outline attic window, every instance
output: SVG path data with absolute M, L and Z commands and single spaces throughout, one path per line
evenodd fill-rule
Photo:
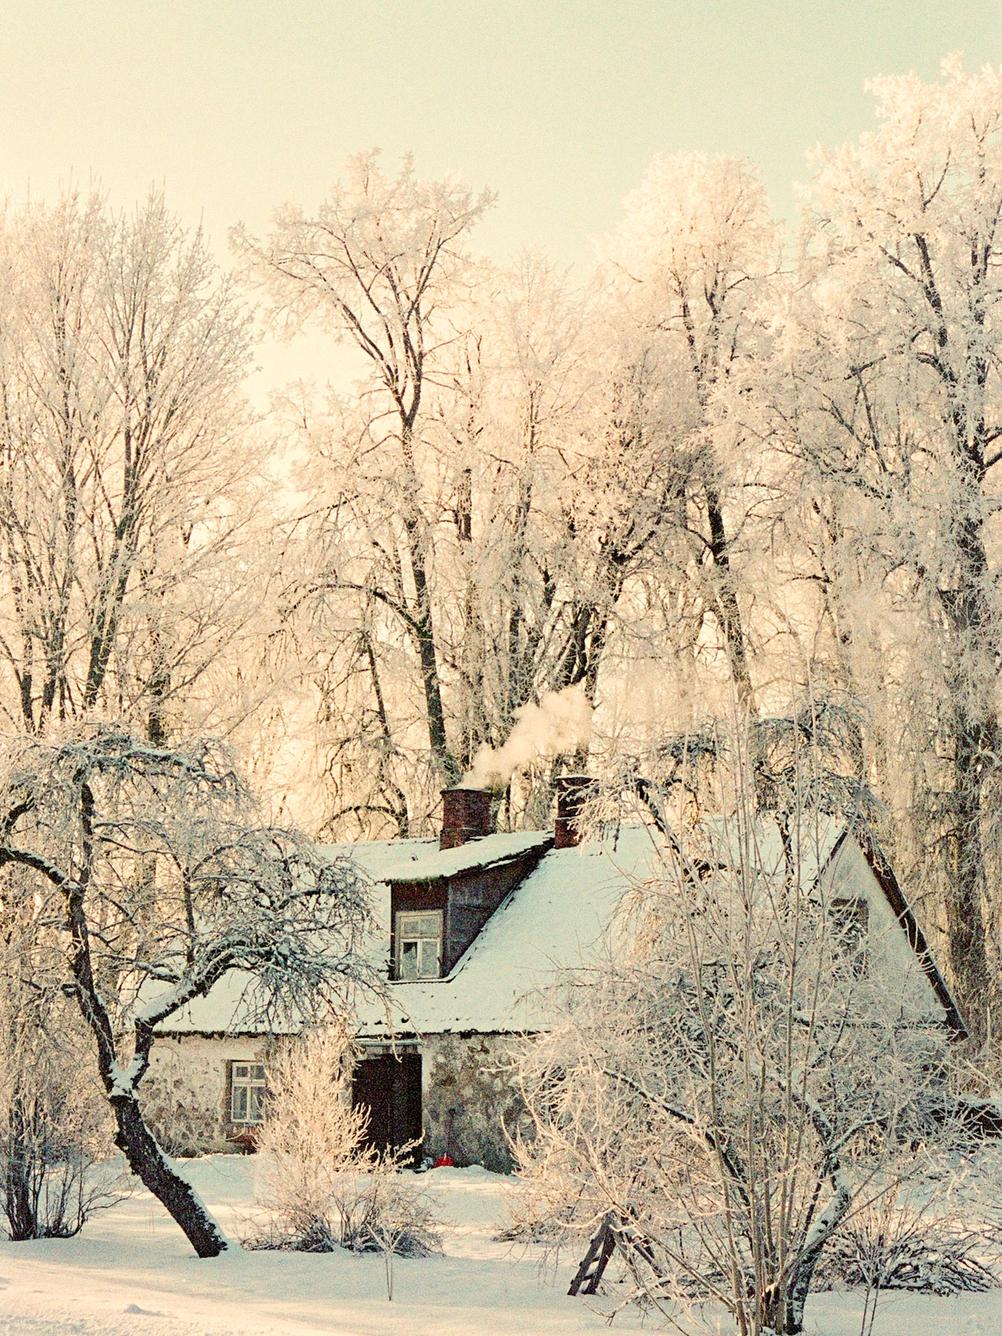
M 834 939 L 833 945 L 836 953 L 849 963 L 853 976 L 859 978 L 866 973 L 866 947 L 869 908 L 866 900 L 854 898 L 841 898 L 830 901 L 829 913 Z
M 442 911 L 422 911 L 418 912 L 397 912 L 395 925 L 396 969 L 395 973 L 398 980 L 412 980 L 440 978 L 441 972 Z
M 230 1095 L 231 1121 L 236 1124 L 261 1124 L 264 1120 L 264 1108 L 266 1083 L 264 1065 L 255 1063 L 241 1063 L 233 1062 L 231 1066 L 231 1090 Z

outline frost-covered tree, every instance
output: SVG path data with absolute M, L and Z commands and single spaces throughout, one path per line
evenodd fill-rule
M 97 1071 L 115 1121 L 116 1141 L 133 1171 L 170 1212 L 200 1256 L 214 1256 L 227 1246 L 225 1239 L 191 1188 L 163 1153 L 145 1123 L 139 1094 L 159 1025 L 234 972 L 244 980 L 247 1010 L 301 1024 L 325 1006 L 344 1008 L 354 985 L 373 982 L 358 945 L 368 923 L 366 890 L 349 865 L 325 860 L 303 835 L 264 825 L 224 750 L 209 741 L 166 750 L 109 726 L 90 726 L 53 741 L 21 738 L 6 741 L 0 775 L 0 869 L 5 907 L 32 897 L 43 927 L 58 935 L 63 951 L 62 978 L 90 1035 Z
M 106 1159 L 112 1117 L 87 1051 L 88 1035 L 74 1004 L 62 994 L 59 954 L 49 934 L 40 933 L 34 920 L 40 907 L 28 897 L 18 896 L 16 909 L 6 893 L 3 897 L 3 937 L 0 941 L 0 1170 L 0 1205 L 11 1239 L 66 1237 L 77 1233 L 91 1214 L 119 1199 L 121 1186 L 99 1161 Z
M 744 608 L 740 594 L 740 561 L 754 546 L 747 533 L 757 469 L 743 439 L 739 420 L 727 411 L 733 380 L 744 383 L 748 365 L 760 352 L 763 323 L 779 258 L 778 240 L 758 173 L 741 160 L 684 154 L 654 158 L 637 190 L 626 198 L 624 219 L 607 244 L 608 263 L 616 277 L 613 290 L 660 357 L 664 393 L 672 399 L 672 433 L 684 504 L 677 522 L 689 545 L 691 572 L 706 614 L 713 619 L 741 707 L 746 711 L 755 702 L 749 620 L 752 592 L 749 586 Z
M 567 978 L 555 993 L 560 1015 L 551 1032 L 527 1043 L 520 1070 L 530 1119 L 517 1146 L 532 1205 L 523 1224 L 562 1246 L 600 1236 L 615 1248 L 633 1299 L 673 1317 L 682 1309 L 727 1311 L 743 1336 L 798 1333 L 820 1259 L 852 1212 L 877 1197 L 916 1164 L 915 1143 L 941 1137 L 949 1038 L 940 1022 L 888 1007 L 887 980 L 866 966 L 883 951 L 877 932 L 863 934 L 853 908 L 815 880 L 828 817 L 801 802 L 764 816 L 747 772 L 733 814 L 652 838 L 653 873 L 627 897 L 603 960 Z
M 268 295 L 277 318 L 291 329 L 315 323 L 358 350 L 369 370 L 368 381 L 339 437 L 320 501 L 325 521 L 320 563 L 306 576 L 305 591 L 352 608 L 376 600 L 418 665 L 423 726 L 433 763 L 441 779 L 458 776 L 444 708 L 442 655 L 435 619 L 436 461 L 429 453 L 428 421 L 435 384 L 442 373 L 445 350 L 456 333 L 450 320 L 462 299 L 468 273 L 467 236 L 491 201 L 450 180 L 428 182 L 418 179 L 408 158 L 394 177 L 382 172 L 374 153 L 350 159 L 343 178 L 314 213 L 290 206 L 276 213 L 272 235 L 262 242 L 237 231 L 236 244 Z
M 450 393 L 438 405 L 446 438 L 461 467 L 455 476 L 454 533 L 449 535 L 461 581 L 452 605 L 463 610 L 453 629 L 461 671 L 454 705 L 465 770 L 481 744 L 500 745 L 512 728 L 518 709 L 556 683 L 568 549 L 555 504 L 579 427 L 579 415 L 594 369 L 587 358 L 589 313 L 587 301 L 540 256 L 526 254 L 513 269 L 492 272 L 479 289 L 468 319 L 470 330 L 451 356 Z
M 910 76 L 875 81 L 879 126 L 852 145 L 820 157 L 808 208 L 796 286 L 778 343 L 786 378 L 773 375 L 774 439 L 806 463 L 805 487 L 812 496 L 819 573 L 841 660 L 863 694 L 874 682 L 873 714 L 896 753 L 884 757 L 891 800 L 900 796 L 900 774 L 913 774 L 922 850 L 936 849 L 952 971 L 972 1022 L 980 1026 L 998 956 L 991 940 L 993 890 L 999 875 L 998 783 L 1000 752 L 997 681 L 1002 652 L 1002 608 L 998 593 L 998 470 L 1002 454 L 1002 392 L 997 345 L 1000 295 L 998 252 L 1002 194 L 1002 84 L 997 70 L 969 74 L 952 58 L 935 84 Z
M 53 721 L 105 714 L 136 720 L 156 743 L 184 725 L 188 712 L 227 726 L 240 714 L 233 688 L 235 647 L 261 602 L 248 598 L 255 553 L 247 538 L 257 464 L 241 384 L 250 364 L 247 317 L 211 260 L 201 234 L 186 234 L 156 194 L 132 213 L 114 213 L 100 198 L 69 195 L 53 206 L 30 205 L 0 220 L 0 708 L 11 727 L 44 735 Z M 226 701 L 217 686 L 229 667 Z

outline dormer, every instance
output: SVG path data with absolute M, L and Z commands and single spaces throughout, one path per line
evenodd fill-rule
M 444 978 L 450 973 L 504 899 L 533 870 L 554 841 L 549 833 L 491 834 L 491 796 L 488 790 L 459 787 L 443 791 L 443 820 L 438 849 L 430 848 L 395 868 L 386 876 L 390 887 L 391 926 L 391 977 L 399 982 Z

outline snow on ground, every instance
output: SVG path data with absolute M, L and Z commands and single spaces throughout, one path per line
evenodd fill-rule
M 76 1239 L 0 1245 L 0 1336 L 222 1336 L 312 1333 L 346 1336 L 590 1336 L 607 1333 L 611 1301 L 571 1299 L 564 1293 L 576 1259 L 568 1258 L 556 1277 L 540 1272 L 537 1254 L 492 1240 L 513 1181 L 477 1168 L 434 1170 L 427 1180 L 447 1223 L 444 1257 L 394 1261 L 394 1299 L 388 1303 L 383 1261 L 377 1257 L 234 1251 L 210 1262 L 196 1259 L 178 1230 L 155 1201 L 143 1191 L 94 1219 Z M 1002 1336 L 1002 1293 L 948 1300 L 888 1295 L 873 1332 L 880 1336 Z M 186 1163 L 189 1177 L 232 1237 L 249 1231 L 254 1157 L 212 1156 Z M 809 1309 L 807 1331 L 815 1336 L 858 1336 L 861 1304 L 854 1295 L 823 1295 Z M 643 1325 L 636 1314 L 619 1314 L 612 1330 L 637 1331 Z

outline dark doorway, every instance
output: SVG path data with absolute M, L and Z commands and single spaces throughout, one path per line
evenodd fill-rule
M 421 1058 L 419 1053 L 403 1052 L 362 1058 L 355 1070 L 352 1086 L 352 1099 L 355 1106 L 364 1106 L 369 1110 L 368 1143 L 382 1151 L 420 1140 L 422 1135 Z M 417 1159 L 419 1147 L 415 1147 L 411 1158 Z

